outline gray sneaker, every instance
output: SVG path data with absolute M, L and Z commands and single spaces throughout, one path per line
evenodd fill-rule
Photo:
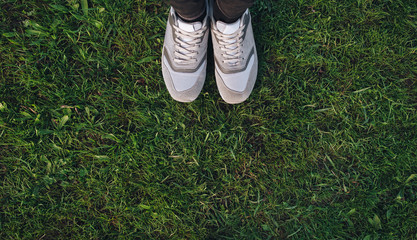
M 240 103 L 246 100 L 252 91 L 257 77 L 258 61 L 257 54 L 249 10 L 248 9 L 236 22 L 228 24 L 220 21 L 215 21 L 211 15 L 211 30 L 212 36 L 215 64 L 215 72 L 216 82 L 221 96 L 227 103 L 234 104 Z
M 181 20 L 177 15 L 172 7 L 171 7 L 168 19 L 162 55 L 162 70 L 164 81 L 171 96 L 176 100 L 182 102 L 190 102 L 196 99 L 201 91 L 206 77 L 207 55 L 207 49 L 209 32 L 208 29 L 209 23 L 208 13 L 203 22 L 188 23 Z

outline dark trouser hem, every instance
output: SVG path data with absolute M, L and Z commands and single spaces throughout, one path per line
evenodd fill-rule
M 254 0 L 218 0 L 214 2 L 213 11 L 213 15 L 216 21 L 219 20 L 226 23 L 232 23 L 238 20 L 243 14 L 246 10 L 248 8 L 252 6 L 254 2 Z
M 170 0 L 171 5 L 175 10 L 179 17 L 181 17 L 183 20 L 191 22 L 195 21 L 199 18 L 204 18 L 205 16 L 206 8 L 205 4 L 205 0 Z
M 215 20 L 219 20 L 228 23 L 234 22 L 242 16 L 246 9 L 252 6 L 255 0 L 215 0 L 214 6 L 213 13 Z M 168 0 L 173 7 L 177 13 L 183 20 L 190 21 L 195 21 L 200 18 L 204 18 L 205 8 L 205 0 Z
M 207 8 L 205 8 L 202 13 L 201 13 L 199 17 L 192 19 L 188 19 L 181 17 L 183 16 L 178 15 L 181 19 L 187 22 L 195 22 L 200 21 L 198 22 L 203 22 L 207 14 L 206 9 Z

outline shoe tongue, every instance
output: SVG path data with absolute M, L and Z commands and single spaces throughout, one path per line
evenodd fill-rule
M 200 22 L 196 22 L 190 23 L 186 22 L 179 18 L 178 20 L 178 24 L 179 28 L 185 31 L 189 32 L 193 32 L 201 29 L 202 27 L 202 23 Z
M 232 23 L 225 23 L 221 21 L 217 21 L 216 24 L 217 29 L 224 34 L 230 34 L 234 33 L 239 29 L 240 25 L 240 20 L 239 18 L 236 22 Z

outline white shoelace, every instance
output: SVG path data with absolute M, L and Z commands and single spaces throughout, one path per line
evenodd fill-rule
M 243 40 L 242 36 L 244 35 L 243 28 L 244 30 L 245 26 L 241 26 L 235 33 L 231 34 L 225 34 L 217 30 L 214 30 L 219 41 L 220 49 L 223 52 L 222 55 L 224 58 L 223 62 L 228 64 L 232 66 L 235 65 L 239 64 L 241 60 L 245 60 L 242 56 L 243 51 L 241 49 Z
M 177 35 L 175 47 L 175 51 L 174 56 L 175 54 L 174 62 L 181 64 L 190 64 L 194 63 L 198 61 L 196 57 L 199 53 L 198 50 L 206 29 L 208 28 L 205 26 L 200 29 L 193 32 L 188 32 L 174 25 L 173 26 Z

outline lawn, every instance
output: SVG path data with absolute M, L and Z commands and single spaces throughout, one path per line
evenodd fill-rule
M 192 104 L 173 101 L 163 83 L 160 58 L 169 6 L 158 0 L 0 0 L 0 239 L 417 239 L 417 0 L 258 0 L 251 9 L 260 64 L 257 83 L 250 98 L 242 104 L 228 105 L 220 98 L 214 79 L 213 55 L 209 54 L 208 76 L 201 95 Z

